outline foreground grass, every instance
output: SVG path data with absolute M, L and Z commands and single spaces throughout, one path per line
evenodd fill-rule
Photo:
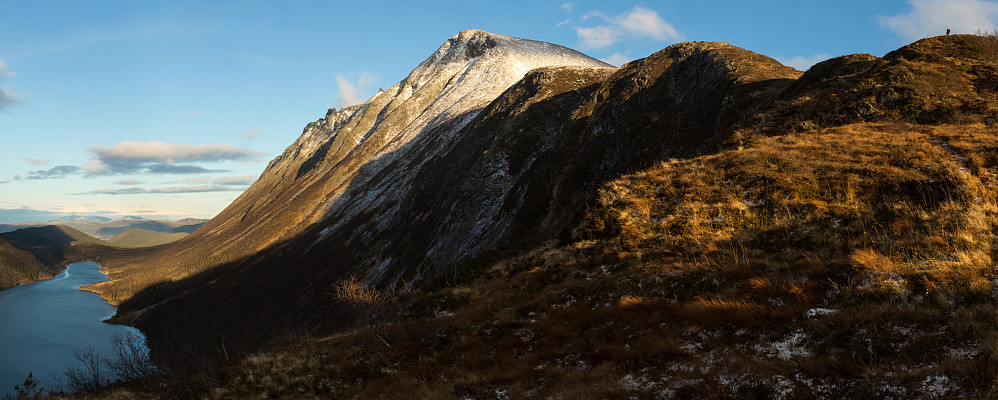
M 460 285 L 389 295 L 371 292 L 354 280 L 336 298 L 358 315 L 356 329 L 334 336 L 304 340 L 252 356 L 222 368 L 157 384 L 129 385 L 89 396 L 112 398 L 142 397 L 275 398 L 773 398 L 995 398 L 998 394 L 998 307 L 994 279 L 998 135 L 981 123 L 926 126 L 901 123 L 864 123 L 754 140 L 743 149 L 662 164 L 606 184 L 572 244 L 551 244 L 517 257 L 495 260 L 473 270 Z

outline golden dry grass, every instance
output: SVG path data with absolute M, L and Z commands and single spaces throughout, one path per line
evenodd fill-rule
M 993 179 L 998 160 L 998 137 L 980 134 L 984 124 L 926 126 L 897 123 L 865 123 L 758 140 L 741 150 L 665 163 L 606 184 L 574 243 L 547 246 L 482 267 L 459 285 L 403 296 L 370 327 L 260 353 L 210 375 L 199 392 L 210 398 L 548 398 L 684 398 L 809 397 L 899 398 L 930 393 L 959 397 L 988 397 L 996 394 L 998 304 L 994 294 L 994 265 L 997 182 Z M 388 296 L 355 279 L 336 287 L 339 300 L 375 304 Z

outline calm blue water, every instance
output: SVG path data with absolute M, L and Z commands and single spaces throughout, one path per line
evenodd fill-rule
M 69 366 L 80 365 L 74 357 L 74 351 L 85 352 L 88 345 L 93 345 L 97 352 L 109 357 L 112 353 L 111 338 L 116 334 L 142 334 L 132 327 L 102 323 L 115 313 L 115 308 L 95 294 L 78 290 L 80 286 L 108 279 L 92 261 L 71 264 L 55 278 L 19 286 L 0 292 L 0 395 L 12 392 L 14 385 L 23 383 L 29 372 L 47 388 L 53 388 L 53 383 L 49 378 L 50 374 L 61 376 Z

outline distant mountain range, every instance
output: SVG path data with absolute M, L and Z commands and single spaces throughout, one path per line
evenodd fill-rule
M 63 252 L 74 243 L 101 243 L 117 247 L 143 247 L 164 244 L 180 239 L 193 232 L 207 220 L 189 218 L 177 221 L 152 220 L 135 217 L 112 219 L 96 216 L 70 216 L 42 223 L 0 224 L 0 237 L 5 239 L 0 244 L 0 289 L 6 288 L 40 279 L 50 278 L 63 266 L 67 259 Z

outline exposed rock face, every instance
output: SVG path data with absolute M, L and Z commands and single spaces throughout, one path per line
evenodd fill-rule
M 556 65 L 605 67 L 609 65 L 570 49 L 547 43 L 493 34 L 477 30 L 466 30 L 451 38 L 401 82 L 375 95 L 365 103 L 340 110 L 330 110 L 325 117 L 307 126 L 300 138 L 270 164 L 256 183 L 196 233 L 167 248 L 153 250 L 149 258 L 165 261 L 153 271 L 145 266 L 141 277 L 119 269 L 111 273 L 118 281 L 94 285 L 93 289 L 109 295 L 113 301 L 129 297 L 131 288 L 140 288 L 152 280 L 178 280 L 214 266 L 247 257 L 269 246 L 295 237 L 317 222 L 330 218 L 341 220 L 352 218 L 375 204 L 354 197 L 373 198 L 380 195 L 393 196 L 397 191 L 386 192 L 387 186 L 372 187 L 343 198 L 350 189 L 363 188 L 371 177 L 384 173 L 393 174 L 392 190 L 405 186 L 418 169 L 419 162 L 408 165 L 416 170 L 386 171 L 385 167 L 402 158 L 412 158 L 413 149 L 420 148 L 420 157 L 428 157 L 448 149 L 455 142 L 454 135 L 500 94 L 534 68 Z M 159 279 L 151 279 L 148 275 L 159 275 Z M 419 144 L 411 143 L 418 136 Z
M 368 178 L 381 172 L 384 167 L 405 154 L 396 151 L 418 136 L 432 137 L 430 153 L 436 153 L 448 146 L 456 132 L 470 121 L 478 112 L 531 69 L 551 65 L 607 66 L 601 62 L 569 49 L 546 43 L 493 34 L 477 30 L 468 30 L 452 37 L 405 79 L 385 91 L 381 91 L 363 104 L 328 113 L 326 117 L 307 126 L 303 135 L 267 168 L 258 182 L 211 224 L 214 228 L 242 213 L 248 229 L 257 234 L 269 235 L 271 241 L 291 235 L 329 215 L 344 219 L 343 208 L 330 215 L 330 208 L 346 189 L 346 185 L 363 186 Z M 272 214 L 274 194 L 296 210 L 292 213 Z M 413 171 L 396 177 L 405 180 Z M 275 216 L 279 216 L 275 222 L 268 223 Z
M 139 283 L 155 281 L 145 274 L 176 281 L 153 286 L 121 305 L 119 320 L 132 322 L 149 331 L 152 344 L 169 339 L 171 330 L 196 325 L 228 337 L 228 351 L 274 332 L 338 326 L 338 310 L 328 297 L 330 284 L 347 276 L 360 276 L 381 287 L 404 281 L 420 284 L 448 275 L 496 250 L 517 251 L 571 236 L 595 191 L 604 182 L 667 159 L 711 153 L 756 135 L 880 118 L 941 119 L 955 109 L 984 114 L 994 91 L 974 88 L 996 81 L 994 67 L 982 64 L 961 72 L 970 59 L 950 56 L 923 61 L 919 49 L 941 43 L 922 42 L 884 58 L 861 55 L 841 57 L 820 63 L 804 74 L 764 56 L 723 43 L 681 43 L 615 70 L 562 47 L 468 30 L 452 38 L 404 80 L 361 105 L 331 112 L 308 128 L 235 203 L 189 238 L 141 254 L 154 269 L 109 264 L 116 282 L 94 285 L 106 295 L 140 277 Z
M 330 113 L 306 129 L 305 134 L 268 168 L 255 185 L 196 235 L 222 243 L 213 254 L 232 255 L 224 249 L 270 247 L 248 259 L 235 261 L 179 282 L 163 285 L 120 305 L 121 319 L 151 330 L 195 324 L 244 338 L 276 330 L 337 324 L 337 311 L 328 298 L 329 285 L 344 276 L 359 275 L 381 286 L 404 281 L 420 283 L 446 275 L 467 262 L 500 248 L 522 249 L 569 234 L 595 189 L 604 181 L 668 158 L 713 151 L 753 114 L 743 112 L 766 105 L 801 73 L 768 58 L 724 43 L 691 43 L 676 45 L 618 70 L 556 46 L 467 30 L 452 39 L 401 82 L 361 105 Z M 197 244 L 186 238 L 187 246 L 170 246 L 175 254 L 191 251 Z M 576 64 L 534 69 L 543 65 Z

